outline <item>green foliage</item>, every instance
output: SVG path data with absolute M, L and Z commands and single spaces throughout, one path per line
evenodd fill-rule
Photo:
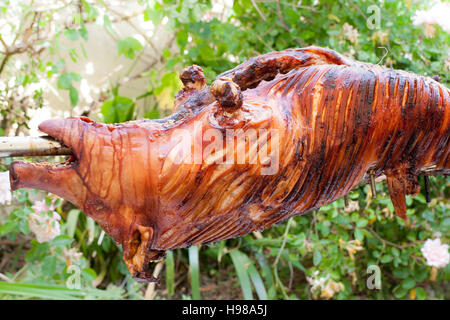
M 104 102 L 101 108 L 101 113 L 103 117 L 103 121 L 106 123 L 115 123 L 124 122 L 132 119 L 134 111 L 135 105 L 134 101 L 128 97 L 116 96 L 112 99 Z
M 62 73 L 58 78 L 57 85 L 59 89 L 65 90 L 69 90 L 69 96 L 72 106 L 76 106 L 78 102 L 78 93 L 77 89 L 73 86 L 73 82 L 79 82 L 82 78 L 77 74 L 73 72 L 65 72 L 67 73 Z
M 122 54 L 129 59 L 134 59 L 135 57 L 135 52 L 142 50 L 143 48 L 142 44 L 136 39 L 132 37 L 127 37 L 127 38 L 119 40 L 117 43 L 118 54 L 122 56 Z
M 244 253 L 238 250 L 233 250 L 229 252 L 238 276 L 240 285 L 242 289 L 243 298 L 249 300 L 253 300 L 252 288 L 250 280 L 251 279 L 256 292 L 260 300 L 267 300 L 267 293 L 262 279 L 259 273 L 251 259 Z
M 166 254 L 165 270 L 166 276 L 166 285 L 169 297 L 173 296 L 175 291 L 175 270 L 173 252 L 171 251 L 167 251 Z
M 188 249 L 189 257 L 189 273 L 192 292 L 192 299 L 197 300 L 201 299 L 200 290 L 200 265 L 199 260 L 198 247 L 197 246 L 193 246 Z
M 108 291 L 89 288 L 85 288 L 81 290 L 69 289 L 65 286 L 51 285 L 27 284 L 17 283 L 0 282 L 0 294 L 5 295 L 10 298 L 17 297 L 22 298 L 39 298 L 44 299 L 67 300 L 92 299 L 119 299 L 124 297 L 119 292 L 112 290 Z

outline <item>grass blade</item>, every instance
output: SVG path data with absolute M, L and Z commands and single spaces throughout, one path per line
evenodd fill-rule
M 174 294 L 175 286 L 175 280 L 174 282 L 175 274 L 173 251 L 167 251 L 166 254 L 165 268 L 166 276 L 166 285 L 168 293 L 169 298 L 170 297 Z
M 267 300 L 267 293 L 262 279 L 259 273 L 253 264 L 250 264 L 247 270 L 259 299 L 262 300 Z
M 79 214 L 80 216 L 80 211 L 76 209 L 72 209 L 68 214 L 66 222 L 66 234 L 70 236 L 72 238 L 74 237 L 76 228 L 77 226 L 78 220 Z
M 34 298 L 49 299 L 62 300 L 81 299 L 75 293 L 71 292 L 67 292 L 66 290 L 73 291 L 69 289 L 64 290 L 61 288 L 45 285 L 40 285 L 26 284 L 16 283 L 0 282 L 0 294 L 17 295 L 17 296 Z
M 189 270 L 191 286 L 192 294 L 192 298 L 195 300 L 199 300 L 201 299 L 200 292 L 200 275 L 198 247 L 197 246 L 193 246 L 188 249 L 189 259 Z
M 88 217 L 87 216 L 86 224 L 86 228 L 88 231 L 88 238 L 87 243 L 88 245 L 92 243 L 94 241 L 95 233 L 95 222 L 92 218 Z
M 267 262 L 263 254 L 257 254 L 258 262 L 263 271 L 263 275 L 265 280 L 267 290 L 268 298 L 272 300 L 277 298 L 276 292 L 276 288 L 273 277 L 272 272 L 272 270 Z
M 119 296 L 115 293 L 108 292 L 107 290 L 104 290 L 89 288 L 79 290 L 73 289 L 68 289 L 67 287 L 58 285 L 45 285 L 22 283 L 18 283 L 0 282 L 0 294 L 11 295 L 16 295 L 22 297 L 36 298 L 45 299 L 64 300 L 87 299 L 97 299 L 101 298 L 106 299 L 117 299 L 122 298 L 121 293 Z
M 249 262 L 247 256 L 238 250 L 231 250 L 230 254 L 237 273 L 243 294 L 243 298 L 246 300 L 254 300 L 249 275 L 247 271 L 246 266 Z

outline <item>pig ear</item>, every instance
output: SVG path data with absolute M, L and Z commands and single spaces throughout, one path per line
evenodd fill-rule
M 210 89 L 212 94 L 216 99 L 220 107 L 224 108 L 228 111 L 233 111 L 242 106 L 243 102 L 243 96 L 240 87 L 230 79 L 225 77 L 221 77 L 223 78 L 216 79 L 212 84 Z
M 313 65 L 325 64 L 346 65 L 353 65 L 358 63 L 330 49 L 311 46 L 306 48 L 290 49 L 278 52 L 273 52 L 250 59 L 231 70 L 221 74 L 215 79 L 219 79 L 224 77 L 228 78 L 239 86 L 243 90 L 250 88 L 255 88 L 262 80 L 271 80 L 280 73 L 285 74 L 292 70 Z

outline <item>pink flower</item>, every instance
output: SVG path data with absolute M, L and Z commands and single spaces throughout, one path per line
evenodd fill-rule
M 31 231 L 35 234 L 38 242 L 45 242 L 51 240 L 60 234 L 60 226 L 59 221 L 61 218 L 58 213 L 54 211 L 54 199 L 49 207 L 44 200 L 41 201 L 37 201 L 33 204 L 32 208 L 35 212 L 28 216 L 29 227 Z M 51 216 L 47 215 L 50 210 L 52 212 Z
M 448 251 L 449 246 L 446 244 L 441 244 L 441 240 L 439 238 L 433 239 L 435 240 L 429 239 L 426 240 L 423 247 L 421 251 L 426 260 L 427 265 L 438 268 L 444 268 L 450 261 L 450 255 Z
M 59 221 L 61 218 L 57 212 L 53 212 L 52 217 L 45 213 L 38 213 L 40 214 L 33 213 L 28 216 L 29 227 L 31 232 L 33 232 L 36 236 L 37 241 L 41 243 L 46 242 L 51 240 L 60 234 L 60 226 Z
M 52 202 L 50 206 L 47 205 L 45 200 L 41 200 L 43 201 L 37 201 L 33 203 L 32 209 L 38 214 L 42 213 L 43 212 L 45 213 L 49 211 L 53 211 L 55 209 L 54 204 L 54 200 L 52 200 Z

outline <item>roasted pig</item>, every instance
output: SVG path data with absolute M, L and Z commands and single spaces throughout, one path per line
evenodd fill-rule
M 241 236 L 333 202 L 348 193 L 370 174 L 376 177 L 385 174 L 390 195 L 397 215 L 406 218 L 405 194 L 415 195 L 419 190 L 417 175 L 448 175 L 450 171 L 450 90 L 432 78 L 352 60 L 326 48 L 309 47 L 270 53 L 253 58 L 220 76 L 208 87 L 202 69 L 197 66 L 188 67 L 179 75 L 185 87 L 175 96 L 175 112 L 165 119 L 132 121 L 119 124 L 101 124 L 86 118 L 75 118 L 47 120 L 40 125 L 39 129 L 72 149 L 73 156 L 62 164 L 13 162 L 10 171 L 12 190 L 24 187 L 46 190 L 70 201 L 99 223 L 103 230 L 122 246 L 124 259 L 131 273 L 137 278 L 151 280 L 147 271 L 149 262 L 163 257 L 165 250 L 203 244 Z

